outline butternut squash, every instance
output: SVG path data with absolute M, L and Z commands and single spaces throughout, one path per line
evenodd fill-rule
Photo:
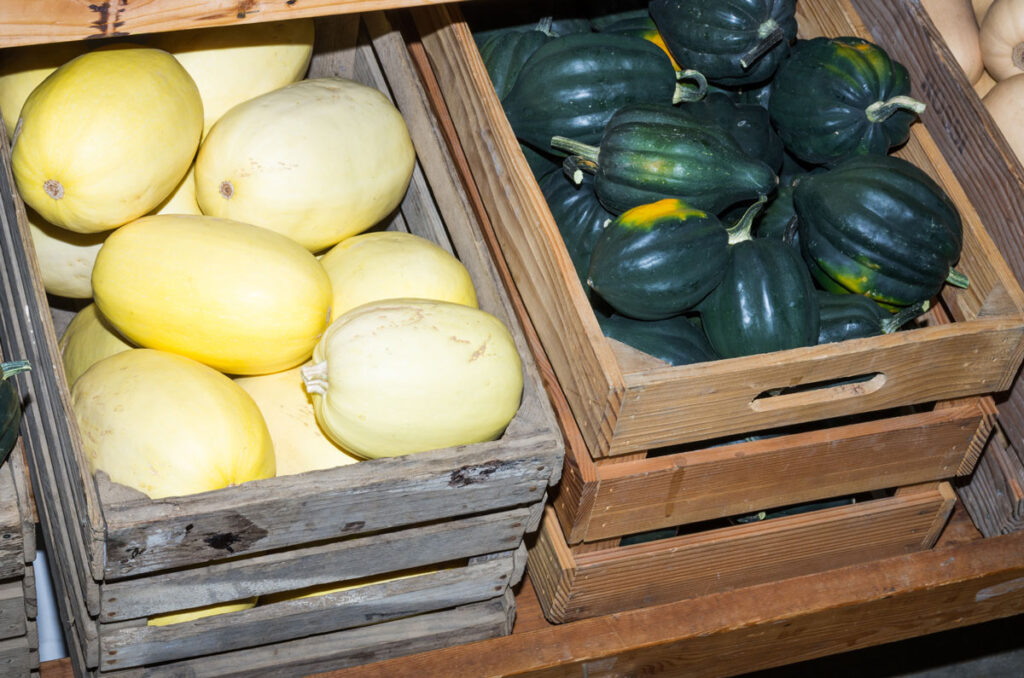
M 71 389 L 71 402 L 82 436 L 83 450 L 91 472 L 104 471 L 112 481 L 134 488 L 152 498 L 189 495 L 276 475 L 272 442 L 262 415 L 250 396 L 227 376 L 184 356 L 150 349 L 131 349 L 100 360 L 82 374 Z
M 341 77 L 302 80 L 235 106 L 216 123 L 200 147 L 195 168 L 197 201 L 204 214 L 256 224 L 288 236 L 311 251 L 318 252 L 371 227 L 392 212 L 402 201 L 413 171 L 415 156 L 408 130 L 400 113 L 381 91 Z
M 343 240 L 326 253 L 320 260 L 331 280 L 333 292 L 333 317 L 337 318 L 347 311 L 362 304 L 383 299 L 405 297 L 434 299 L 476 307 L 477 299 L 473 283 L 464 265 L 444 249 L 423 237 L 403 232 L 384 231 L 360 234 Z
M 49 223 L 84 234 L 111 230 L 149 212 L 168 196 L 185 175 L 195 153 L 202 129 L 202 104 L 196 84 L 180 64 L 167 52 L 121 42 L 83 54 L 59 67 L 28 95 L 13 139 L 12 168 L 20 195 Z
M 985 15 L 980 27 L 980 40 L 985 69 L 997 82 L 1017 74 L 1024 72 L 1024 0 L 994 0 Z
M 94 299 L 101 312 L 122 335 L 141 346 L 180 353 L 227 373 L 245 375 L 270 373 L 294 367 L 308 359 L 330 316 L 331 288 L 327 274 L 311 253 L 281 234 L 249 224 L 205 216 L 179 215 L 156 215 L 143 217 L 114 231 L 98 253 L 92 276 Z
M 998 126 L 1008 144 L 1020 161 L 1024 164 L 1024 72 L 997 82 L 981 100 Z
M 417 299 L 392 299 L 365 304 L 347 312 L 332 323 L 315 349 L 312 364 L 303 368 L 303 380 L 312 397 L 317 420 L 335 442 L 360 457 L 371 458 L 393 456 L 490 440 L 499 437 L 518 410 L 523 384 L 521 361 L 509 331 L 497 317 L 472 307 L 440 301 Z
M 984 70 L 980 41 L 980 31 L 974 16 L 974 11 L 970 0 L 921 0 L 921 3 L 968 79 L 973 84 L 980 78 Z

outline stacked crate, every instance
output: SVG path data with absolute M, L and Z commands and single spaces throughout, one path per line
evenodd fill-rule
M 19 442 L 6 461 L 0 465 L 0 675 L 16 678 L 35 674 L 39 666 L 39 643 L 36 622 L 36 593 L 33 563 L 36 554 L 35 523 L 34 512 L 24 453 Z
M 499 440 L 363 462 L 328 470 L 263 480 L 193 496 L 154 500 L 88 472 L 57 347 L 57 331 L 67 316 L 47 306 L 22 206 L 10 180 L 9 156 L 5 146 L 2 225 L 5 307 L 20 310 L 2 318 L 0 341 L 33 361 L 24 429 L 68 650 L 78 676 L 177 676 L 292 675 L 351 665 L 510 633 L 515 607 L 512 591 L 525 568 L 524 536 L 537 529 L 549 486 L 558 481 L 564 452 L 562 439 L 521 329 L 497 275 L 402 38 L 383 13 L 318 18 L 317 41 L 309 77 L 340 75 L 374 86 L 391 97 L 407 122 L 418 157 L 409 193 L 386 227 L 427 237 L 458 256 L 472 276 L 481 308 L 502 319 L 514 335 L 525 367 L 524 394 L 517 415 Z M 220 603 L 326 585 L 368 582 L 363 586 L 311 598 L 279 600 L 247 609 L 165 626 L 148 625 L 149 617 Z
M 948 480 L 969 475 L 991 433 L 995 407 L 989 394 L 1008 390 L 1020 365 L 1024 346 L 1024 295 L 950 166 L 959 159 L 939 150 L 929 133 L 928 111 L 898 154 L 936 178 L 957 205 L 964 222 L 964 248 L 958 267 L 971 278 L 970 290 L 947 289 L 918 327 L 889 335 L 674 368 L 602 335 L 558 230 L 495 95 L 468 25 L 457 6 L 432 6 L 411 10 L 422 40 L 422 69 L 434 78 L 435 106 L 452 120 L 449 140 L 460 157 L 463 175 L 538 338 L 538 353 L 549 361 L 548 386 L 568 440 L 564 476 L 529 559 L 530 575 L 550 621 L 564 621 L 692 597 L 931 547 L 957 499 Z M 851 3 L 814 0 L 797 5 L 801 37 L 854 35 L 872 39 Z M 947 84 L 958 77 L 956 63 L 924 50 L 912 66 Z M 990 143 L 980 110 L 962 120 L 962 137 Z M 993 167 L 992 185 L 1006 185 L 1005 168 Z M 912 3 L 884 2 L 889 13 Z M 913 81 L 932 93 L 929 77 Z M 927 96 L 930 110 L 943 104 Z

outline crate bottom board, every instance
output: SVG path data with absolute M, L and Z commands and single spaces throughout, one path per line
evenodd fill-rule
M 283 678 L 354 666 L 510 634 L 516 602 L 508 589 L 503 595 L 484 601 L 454 608 L 338 632 L 322 634 L 248 649 L 179 661 L 121 670 L 105 671 L 87 669 L 79 665 L 75 665 L 75 675 L 91 678 L 175 678 L 186 675 L 192 678 L 240 678 L 244 677 Z
M 536 541 L 530 549 L 527 568 L 548 621 L 560 623 L 696 597 L 931 548 L 957 502 L 950 484 L 943 482 L 901 488 L 891 497 L 747 524 L 737 525 L 629 546 L 569 548 L 552 508 L 547 509 Z

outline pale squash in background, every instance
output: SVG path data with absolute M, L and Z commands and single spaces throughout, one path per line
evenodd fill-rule
M 103 243 L 111 231 L 85 234 L 61 228 L 47 222 L 33 210 L 27 207 L 26 215 L 44 287 L 47 293 L 68 298 L 87 299 L 92 297 L 91 275 L 95 260 Z
M 1021 163 L 1024 163 L 1024 71 L 1020 74 L 997 82 L 981 100 L 1000 129 L 1009 145 Z
M 190 165 L 188 172 L 169 196 L 153 210 L 151 214 L 174 214 L 197 215 L 202 215 L 195 196 L 194 165 Z
M 202 143 L 196 161 L 196 196 L 203 213 L 254 224 L 282 233 L 314 252 L 321 251 L 380 222 L 401 203 L 412 175 L 415 155 L 409 133 L 401 114 L 384 94 L 373 88 L 342 78 L 307 79 L 237 105 L 221 118 Z
M 458 259 L 428 239 L 409 233 L 385 231 L 361 234 L 342 240 L 319 260 L 331 279 L 333 294 L 332 317 L 336 318 L 345 312 L 362 304 L 383 299 L 406 297 L 433 299 L 477 307 L 477 300 L 474 286 L 467 270 Z
M 978 81 L 984 71 L 980 42 L 980 32 L 970 0 L 921 0 L 922 5 L 946 43 L 969 80 L 972 84 Z
M 272 441 L 259 409 L 248 394 L 225 375 L 184 356 L 148 349 L 131 349 L 94 363 L 71 387 L 71 403 L 81 432 L 82 448 L 92 473 L 103 470 L 112 481 L 131 487 L 153 498 L 190 495 L 276 475 Z
M 235 105 L 302 79 L 309 67 L 314 41 L 314 23 L 311 18 L 284 21 L 264 22 L 152 34 L 148 44 L 172 53 L 195 80 L 202 98 L 204 110 L 204 137 L 218 118 Z
M 7 48 L 0 54 L 0 107 L 9 141 L 12 137 L 24 102 L 35 88 L 50 74 L 66 62 L 88 50 L 90 46 L 88 42 L 82 41 L 35 45 Z
M 62 362 L 69 387 L 91 366 L 106 357 L 134 348 L 135 347 L 116 332 L 93 302 L 76 313 L 61 336 L 58 346 L 61 352 Z
M 12 167 L 20 196 L 49 223 L 85 234 L 110 230 L 149 212 L 167 197 L 186 174 L 196 150 L 202 129 L 202 103 L 194 81 L 172 55 L 160 50 L 122 43 L 88 52 L 62 65 L 34 89 L 24 104 L 13 142 Z
M 985 69 L 995 80 L 999 81 L 1024 72 L 1024 0 L 995 0 L 990 6 L 980 27 L 980 40 Z
M 305 389 L 300 366 L 273 374 L 235 378 L 235 382 L 253 398 L 263 415 L 274 444 L 278 476 L 289 475 L 355 463 L 360 460 L 349 454 L 335 444 L 324 434 L 316 420 L 311 398 Z

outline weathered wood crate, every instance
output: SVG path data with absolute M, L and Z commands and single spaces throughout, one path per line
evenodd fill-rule
M 391 96 L 407 121 L 419 159 L 410 190 L 388 227 L 423 235 L 455 253 L 471 272 L 481 307 L 507 322 L 524 360 L 525 388 L 520 411 L 499 440 L 259 481 L 199 495 L 153 500 L 88 473 L 59 357 L 55 327 L 65 317 L 47 305 L 20 200 L 11 187 L 9 156 L 4 146 L 2 283 L 9 311 L 0 322 L 0 341 L 33 361 L 25 421 L 26 443 L 70 656 L 79 675 L 269 676 L 297 674 L 338 667 L 509 633 L 515 605 L 510 591 L 525 567 L 524 535 L 537 529 L 548 487 L 559 480 L 564 445 L 526 341 L 497 274 L 401 36 L 382 12 L 317 19 L 317 44 L 309 76 L 340 75 L 371 84 Z M 170 626 L 147 625 L 150 616 L 252 597 L 369 578 L 377 584 L 318 597 L 282 601 Z M 417 577 L 379 581 L 412 570 L 428 572 Z
M 929 132 L 927 110 L 900 153 L 939 181 L 957 205 L 964 220 L 964 250 L 958 267 L 971 277 L 970 290 L 943 290 L 941 301 L 953 321 L 884 336 L 685 366 L 656 367 L 627 360 L 604 339 L 546 203 L 509 126 L 467 25 L 455 4 L 411 9 L 462 153 L 508 267 L 592 456 L 597 459 L 662 447 L 915 404 L 1008 390 L 1024 355 L 1024 295 Z M 801 35 L 860 35 L 870 38 L 849 1 L 809 0 L 798 4 Z M 964 120 L 963 139 L 986 133 L 978 117 Z M 916 91 L 931 107 L 931 83 L 914 81 Z M 863 384 L 826 385 L 853 377 L 871 377 Z M 953 62 L 936 65 L 938 71 L 957 67 Z M 800 386 L 776 396 L 777 390 Z
M 19 442 L 5 463 L 0 466 L 0 675 L 14 677 L 30 676 L 39 666 L 39 645 L 36 621 L 36 598 L 33 562 L 36 555 L 36 540 L 34 510 L 26 462 L 22 448 Z

